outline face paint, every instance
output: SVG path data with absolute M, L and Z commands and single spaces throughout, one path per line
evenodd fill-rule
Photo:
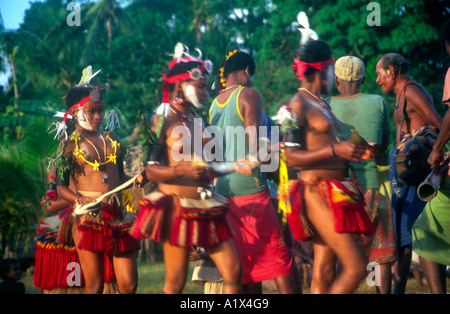
M 80 126 L 84 129 L 88 131 L 92 131 L 93 129 L 92 125 L 90 123 L 86 117 L 83 110 L 81 109 L 80 109 L 77 114 L 77 119 Z
M 188 101 L 190 101 L 194 106 L 195 107 L 199 109 L 202 108 L 203 105 L 199 102 L 195 87 L 191 85 L 187 85 L 185 94 Z

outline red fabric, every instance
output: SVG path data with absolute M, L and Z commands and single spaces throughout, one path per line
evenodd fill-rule
M 77 229 L 80 233 L 80 239 L 77 245 L 78 249 L 85 250 L 98 253 L 102 252 L 108 255 L 116 253 L 130 253 L 140 249 L 140 242 L 129 235 L 129 230 L 132 225 L 126 224 L 111 226 L 110 221 L 114 220 L 120 213 L 119 209 L 112 205 L 105 205 L 102 209 L 103 223 L 99 223 L 87 220 L 80 223 L 77 227 Z
M 233 242 L 240 258 L 243 269 L 241 281 L 243 284 L 259 282 L 288 275 L 291 273 L 292 257 L 289 249 L 285 242 L 275 211 L 271 202 L 268 189 L 257 194 L 242 196 L 228 197 L 230 209 L 226 215 L 234 232 Z
M 289 194 L 290 192 L 291 213 L 287 213 L 287 219 L 292 235 L 295 240 L 302 241 L 306 241 L 312 238 L 312 234 L 305 229 L 304 222 L 302 224 L 302 220 L 301 216 L 306 217 L 304 211 L 303 195 L 304 187 L 303 181 L 298 180 L 294 184 L 290 189 Z
M 68 276 L 75 270 L 67 267 L 69 263 L 80 263 L 76 248 L 67 241 L 64 243 L 58 242 L 58 239 L 66 240 L 67 233 L 71 233 L 72 226 L 70 218 L 73 211 L 72 206 L 61 212 L 58 216 L 61 220 L 60 226 L 58 232 L 55 231 L 46 233 L 44 228 L 47 224 L 44 219 L 38 226 L 38 232 L 36 246 L 35 266 L 33 282 L 35 286 L 43 290 L 65 289 L 69 288 L 67 281 Z M 111 235 L 118 252 L 123 252 L 128 251 L 131 247 L 134 251 L 139 249 L 136 244 L 139 246 L 139 242 L 128 235 L 128 227 L 124 225 L 112 227 L 113 234 Z M 94 225 L 89 226 L 93 228 L 85 228 L 84 238 L 85 240 L 84 245 L 88 248 L 92 249 L 94 247 L 100 251 L 104 250 L 102 242 L 103 237 L 93 231 Z M 104 254 L 104 283 L 111 283 L 115 281 L 115 276 L 112 263 L 106 254 Z M 81 268 L 80 267 L 81 286 L 84 286 L 85 282 Z M 92 235 L 91 242 L 86 240 Z M 62 235 L 66 232 L 66 236 Z
M 163 74 L 163 103 L 170 103 L 170 97 L 168 89 L 167 84 L 172 84 L 178 81 L 183 81 L 190 80 L 192 77 L 190 72 L 187 72 L 169 77 L 168 78 L 166 74 Z M 197 62 L 203 64 L 200 68 L 200 71 L 203 72 L 206 70 L 205 63 L 205 61 L 192 57 L 181 57 L 183 58 L 178 58 L 172 61 L 169 65 L 169 69 L 170 71 L 173 67 L 173 66 L 181 62 Z
M 137 239 L 149 238 L 158 242 L 169 240 L 170 245 L 189 248 L 194 245 L 201 247 L 212 247 L 230 238 L 232 234 L 227 220 L 224 215 L 200 215 L 196 218 L 191 217 L 187 218 L 184 214 L 184 209 L 179 205 L 179 201 L 168 195 L 166 195 L 155 201 L 143 198 L 140 204 L 141 209 L 136 220 L 131 228 L 130 235 Z M 193 212 L 204 211 L 204 209 L 200 210 L 192 209 Z
M 328 202 L 328 204 L 333 211 L 334 215 L 335 231 L 338 233 L 348 232 L 349 233 L 363 234 L 367 235 L 372 234 L 375 230 L 374 226 L 371 221 L 365 210 L 365 202 L 363 192 L 352 181 L 348 180 L 342 182 L 335 180 L 325 180 L 318 183 L 320 193 Z
M 52 290 L 57 288 L 68 289 L 67 278 L 72 271 L 71 269 L 67 270 L 67 264 L 74 262 L 79 264 L 78 256 L 75 248 L 69 248 L 62 245 L 55 245 L 52 243 L 43 244 L 41 243 L 37 243 L 36 248 L 36 258 L 33 281 L 35 286 L 43 290 Z M 84 285 L 84 279 L 81 272 L 81 284 Z
M 320 62 L 312 63 L 307 63 L 295 58 L 294 60 L 294 64 L 292 65 L 292 69 L 294 70 L 297 77 L 301 80 L 304 78 L 304 75 L 308 68 L 313 68 L 319 70 L 321 70 L 333 64 L 335 59 L 331 58 L 328 60 Z

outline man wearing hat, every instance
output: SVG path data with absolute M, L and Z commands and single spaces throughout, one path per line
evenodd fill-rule
M 390 263 L 395 260 L 395 242 L 390 201 L 390 190 L 389 177 L 386 154 L 382 154 L 388 148 L 390 133 L 390 124 L 388 107 L 383 97 L 378 95 L 364 94 L 359 92 L 365 80 L 365 69 L 363 61 L 356 57 L 350 56 L 344 56 L 335 62 L 335 83 L 340 94 L 330 98 L 330 105 L 333 113 L 342 123 L 339 135 L 342 140 L 350 140 L 355 131 L 371 145 L 376 148 L 377 154 L 373 153 L 373 159 L 350 164 L 365 195 L 366 206 L 365 208 L 376 228 L 376 232 L 370 236 L 361 236 L 361 242 L 364 252 L 368 255 L 370 263 L 380 267 L 380 276 L 376 280 L 378 293 L 390 293 L 391 279 Z

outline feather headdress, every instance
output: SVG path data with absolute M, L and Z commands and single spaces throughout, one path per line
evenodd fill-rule
M 178 42 L 175 46 L 174 53 L 170 54 L 173 58 L 169 65 L 169 71 L 177 64 L 184 62 L 197 62 L 201 64 L 200 66 L 193 69 L 185 73 L 180 74 L 172 76 L 163 75 L 164 82 L 163 83 L 163 103 L 168 103 L 170 102 L 168 89 L 166 84 L 172 84 L 178 81 L 197 80 L 203 77 L 201 74 L 205 72 L 212 73 L 213 67 L 213 63 L 209 60 L 202 60 L 202 53 L 199 48 L 195 49 L 198 53 L 198 57 L 194 57 L 189 54 L 189 48 L 182 43 Z
M 319 38 L 316 32 L 310 28 L 309 20 L 305 12 L 302 11 L 297 14 L 297 21 L 302 28 L 298 28 L 298 29 L 301 33 L 301 39 L 300 43 L 303 45 L 304 44 L 309 40 L 318 40 Z

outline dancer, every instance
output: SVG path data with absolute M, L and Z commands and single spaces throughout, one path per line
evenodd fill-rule
M 77 125 L 75 130 L 71 135 L 67 134 L 68 138 L 57 158 L 55 171 L 57 175 L 57 191 L 58 195 L 72 205 L 72 215 L 67 215 L 62 223 L 63 228 L 59 232 L 59 243 L 66 244 L 75 243 L 85 283 L 85 293 L 102 293 L 105 279 L 104 274 L 109 272 L 104 267 L 111 264 L 105 263 L 105 258 L 111 259 L 119 293 L 134 293 L 137 287 L 137 277 L 136 254 L 140 247 L 139 242 L 127 234 L 136 216 L 124 208 L 120 192 L 114 194 L 108 198 L 100 198 L 106 193 L 111 192 L 128 179 L 125 175 L 123 169 L 123 153 L 118 136 L 110 132 L 102 134 L 99 130 L 104 118 L 101 89 L 87 84 L 89 80 L 82 79 L 79 84 L 69 89 L 66 95 L 66 105 L 68 110 L 64 117 L 62 124 L 71 116 L 76 117 Z M 82 205 L 93 203 L 98 197 L 100 202 L 85 212 L 78 212 L 77 209 Z M 71 175 L 75 185 L 75 192 L 69 188 Z M 64 133 L 64 127 L 59 127 L 60 133 Z
M 383 97 L 377 95 L 363 94 L 360 91 L 365 79 L 365 69 L 363 61 L 356 57 L 346 56 L 337 60 L 335 64 L 335 83 L 340 95 L 331 97 L 330 106 L 333 113 L 342 123 L 342 127 L 339 133 L 340 138 L 350 140 L 355 131 L 374 147 L 374 158 L 356 163 L 349 162 L 354 170 L 359 184 L 363 191 L 366 204 L 365 208 L 372 222 L 376 228 L 376 232 L 369 236 L 361 236 L 364 253 L 369 256 L 369 263 L 377 263 L 380 268 L 380 285 L 375 286 L 379 293 L 391 294 L 391 263 L 395 261 L 395 243 L 392 216 L 392 209 L 390 203 L 390 190 L 389 173 L 387 163 L 387 157 L 384 153 L 388 146 L 390 135 L 390 123 L 387 105 Z
M 185 46 L 180 43 L 175 48 L 174 60 L 169 64 L 169 70 L 163 75 L 164 79 L 163 87 L 164 97 L 161 112 L 154 117 L 152 129 L 158 141 L 148 148 L 148 161 L 145 167 L 146 178 L 153 178 L 159 182 L 157 190 L 143 197 L 138 216 L 130 234 L 139 239 L 150 238 L 155 241 L 162 242 L 166 272 L 165 281 L 162 290 L 165 294 L 182 293 L 186 280 L 191 246 L 204 247 L 217 267 L 223 279 L 223 293 L 238 293 L 240 289 L 241 265 L 231 239 L 232 233 L 225 215 L 228 205 L 226 199 L 212 192 L 210 186 L 213 177 L 203 158 L 203 143 L 208 140 L 202 119 L 194 113 L 193 108 L 200 108 L 208 96 L 209 75 L 213 69 L 211 63 L 189 55 Z M 196 146 L 202 148 L 199 154 L 194 155 Z M 198 129 L 200 137 L 194 137 Z
M 291 182 L 290 195 L 290 206 L 287 212 L 287 217 L 295 240 L 311 239 L 313 243 L 314 257 L 313 276 L 311 286 L 311 293 L 353 293 L 366 271 L 367 260 L 351 233 L 372 234 L 374 228 L 364 209 L 364 197 L 358 185 L 348 179 L 347 160 L 357 162 L 367 153 L 365 149 L 348 141 L 336 142 L 340 123 L 331 112 L 329 105 L 319 96 L 329 93 L 333 79 L 332 66 L 334 62 L 331 49 L 323 40 L 310 40 L 296 50 L 293 68 L 301 83 L 301 87 L 298 92 L 290 101 L 288 110 L 292 115 L 292 120 L 297 122 L 296 127 L 291 127 L 284 140 L 285 159 L 288 167 L 300 168 L 299 181 Z M 334 276 L 338 258 L 343 268 L 337 277 Z
M 450 222 L 448 210 L 450 206 L 450 176 L 448 172 L 436 196 L 428 203 L 414 224 L 412 229 L 413 235 L 412 248 L 419 256 L 421 266 L 430 288 L 431 293 L 436 294 L 444 294 L 447 292 L 446 285 L 446 266 L 450 264 L 450 257 L 449 253 L 450 243 L 450 238 L 449 234 L 450 226 Z M 450 139 L 450 109 L 448 108 L 443 120 L 442 128 L 428 160 L 429 164 L 435 167 L 445 167 L 444 160 L 444 148 Z M 450 67 L 446 75 L 442 102 L 450 107 Z M 447 21 L 442 28 L 442 34 L 447 52 L 450 56 L 450 21 Z
M 38 224 L 36 240 L 36 250 L 33 280 L 35 286 L 41 289 L 47 294 L 51 293 L 53 294 L 82 293 L 84 285 L 84 279 L 80 276 L 79 286 L 69 286 L 67 279 L 72 269 L 67 270 L 67 266 L 71 263 L 79 263 L 79 261 L 75 246 L 70 244 L 62 244 L 58 243 L 58 234 L 62 220 L 67 216 L 71 214 L 71 204 L 57 195 L 56 178 L 54 167 L 51 167 L 48 173 L 48 182 L 46 195 L 42 197 L 41 203 L 49 213 L 57 213 L 56 215 L 45 218 Z M 70 188 L 74 190 L 73 180 L 70 183 Z
M 262 293 L 261 281 L 274 279 L 280 293 L 293 293 L 293 280 L 291 272 L 292 258 L 288 247 L 284 241 L 280 226 L 274 209 L 271 202 L 266 173 L 257 168 L 254 177 L 245 176 L 239 173 L 234 173 L 217 179 L 215 189 L 217 193 L 226 197 L 230 204 L 230 211 L 228 217 L 235 234 L 233 241 L 243 265 L 242 281 L 243 285 L 243 292 L 256 293 Z M 210 123 L 223 132 L 223 159 L 227 161 L 237 161 L 240 155 L 251 160 L 258 148 L 258 134 L 250 134 L 242 136 L 241 141 L 243 145 L 239 146 L 240 140 L 232 140 L 237 136 L 232 132 L 228 132 L 232 127 L 236 130 L 254 130 L 258 131 L 261 124 L 262 114 L 261 98 L 259 92 L 251 87 L 255 70 L 255 64 L 253 58 L 247 53 L 240 51 L 232 51 L 222 60 L 220 74 L 215 83 L 216 88 L 224 87 L 210 107 Z
M 394 123 L 396 127 L 396 143 L 389 156 L 389 162 L 391 168 L 392 201 L 394 228 L 396 234 L 397 260 L 394 272 L 394 281 L 393 294 L 404 294 L 412 256 L 411 246 L 412 240 L 411 229 L 413 224 L 425 206 L 425 202 L 419 199 L 417 193 L 417 187 L 400 181 L 398 174 L 398 166 L 396 162 L 396 156 L 402 147 L 409 147 L 409 145 L 402 145 L 407 140 L 419 136 L 426 138 L 426 142 L 434 143 L 442 121 L 434 108 L 432 97 L 421 85 L 411 80 L 408 75 L 409 64 L 401 55 L 394 53 L 387 53 L 379 60 L 376 67 L 377 81 L 384 93 L 397 95 L 394 113 Z

